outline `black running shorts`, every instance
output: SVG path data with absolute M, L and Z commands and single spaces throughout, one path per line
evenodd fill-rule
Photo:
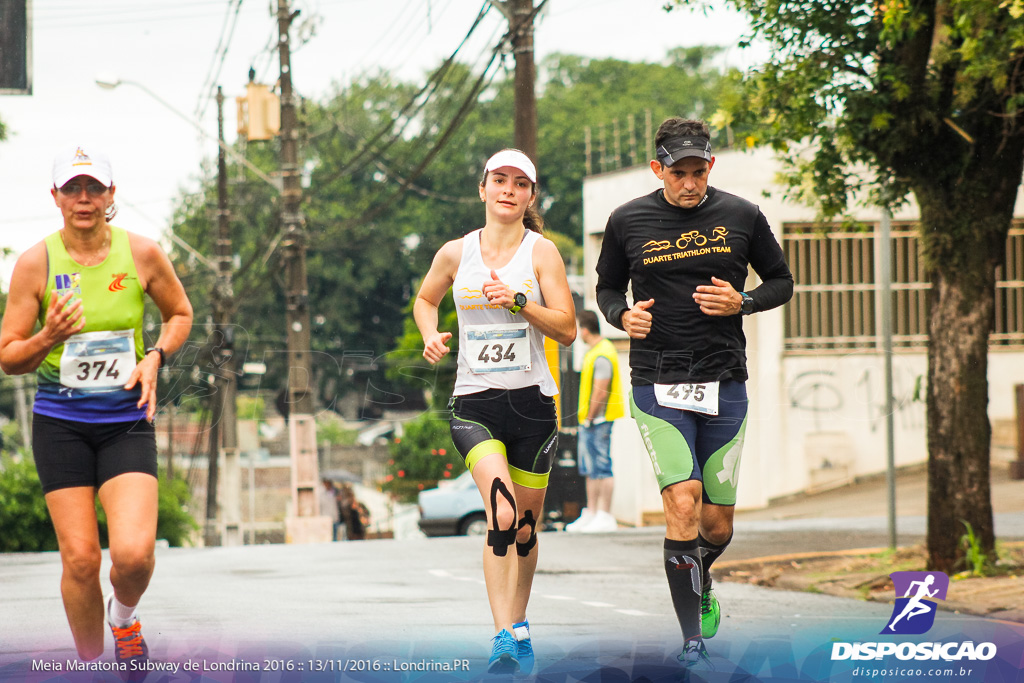
M 145 420 L 109 423 L 93 423 L 74 421 L 33 414 L 33 449 L 35 462 L 44 493 L 64 488 L 88 486 L 98 488 L 107 481 L 121 474 L 137 471 L 157 477 L 157 454 L 154 426 Z
M 557 421 L 554 398 L 543 395 L 537 385 L 514 390 L 490 389 L 475 393 L 452 397 L 449 406 L 451 410 L 450 427 L 453 442 L 471 470 L 482 457 L 497 452 L 506 456 L 512 481 L 523 486 L 538 489 L 546 488 L 554 456 L 557 439 Z

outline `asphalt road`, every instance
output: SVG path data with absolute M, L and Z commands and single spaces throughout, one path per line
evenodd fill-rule
M 463 537 L 319 544 L 159 550 L 156 573 L 139 611 L 153 659 L 180 667 L 176 673 L 150 673 L 148 681 L 240 680 L 251 681 L 427 681 L 476 680 L 482 676 L 492 630 L 480 565 L 483 539 Z M 661 559 L 662 527 L 588 535 L 542 533 L 540 564 L 529 612 L 538 660 L 536 680 L 566 681 L 682 680 L 675 658 L 682 642 L 668 595 Z M 718 585 L 724 616 L 721 632 L 708 643 L 718 671 L 695 674 L 690 680 L 855 680 L 851 670 L 863 662 L 830 661 L 831 641 L 875 639 L 891 614 L 891 606 L 735 584 Z M 55 553 L 0 555 L 0 681 L 119 680 L 114 673 L 69 673 L 66 668 L 74 653 L 59 594 L 60 559 Z M 728 555 L 732 559 L 807 550 L 827 542 L 848 547 L 885 545 L 885 519 L 741 521 Z M 942 612 L 927 639 L 991 640 L 1000 647 L 998 659 L 971 665 L 1020 668 L 1024 627 Z M 220 671 L 219 666 L 258 666 L 259 672 Z M 464 665 L 468 670 L 441 671 L 437 668 Z M 47 672 L 38 668 L 59 665 L 65 669 Z M 986 676 L 951 680 L 997 680 Z

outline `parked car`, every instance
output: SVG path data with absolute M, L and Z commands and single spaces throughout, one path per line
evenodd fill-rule
M 418 502 L 420 517 L 418 524 L 421 530 L 428 536 L 475 535 L 484 535 L 487 531 L 486 515 L 479 491 L 469 471 L 449 482 L 445 482 L 437 488 L 421 491 L 418 495 Z

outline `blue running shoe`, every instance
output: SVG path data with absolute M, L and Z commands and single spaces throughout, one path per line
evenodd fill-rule
M 532 646 L 528 620 L 513 625 L 513 634 L 517 641 L 518 657 L 521 674 L 528 674 L 532 672 L 534 666 L 535 660 L 534 652 Z
M 490 657 L 487 672 L 493 674 L 514 674 L 519 670 L 518 649 L 517 642 L 512 634 L 506 629 L 502 629 L 492 640 L 492 652 Z

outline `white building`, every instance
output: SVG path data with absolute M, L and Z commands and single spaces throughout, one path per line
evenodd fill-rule
M 783 247 L 797 284 L 793 300 L 784 307 L 746 318 L 750 406 L 737 503 L 738 508 L 760 508 L 776 497 L 847 483 L 859 476 L 882 472 L 886 469 L 883 359 L 877 348 L 874 273 L 874 232 L 881 215 L 877 209 L 855 211 L 854 217 L 868 226 L 865 230 L 814 226 L 814 210 L 784 201 L 776 176 L 780 167 L 769 149 L 750 152 L 728 151 L 717 154 L 709 184 L 759 204 Z M 923 277 L 914 229 L 918 209 L 913 203 L 892 218 L 894 342 L 895 462 L 898 467 L 927 461 L 924 401 L 927 281 Z M 998 275 L 997 322 L 989 359 L 989 417 L 993 421 L 1014 419 L 1013 385 L 1024 382 L 1024 221 L 1016 221 L 1009 239 L 1007 264 Z M 586 308 L 598 311 L 595 295 L 597 260 L 608 215 L 616 206 L 662 186 L 647 165 L 586 177 L 583 188 L 585 289 Z M 634 421 L 628 417 L 616 423 L 613 432 L 612 452 L 616 483 L 612 513 L 623 523 L 642 524 L 645 513 L 660 513 L 662 505 L 654 475 Z M 628 385 L 628 337 L 602 319 L 602 331 L 619 346 L 624 385 Z M 1015 216 L 1024 217 L 1024 200 L 1019 196 Z M 751 289 L 757 280 L 752 270 L 747 285 Z

